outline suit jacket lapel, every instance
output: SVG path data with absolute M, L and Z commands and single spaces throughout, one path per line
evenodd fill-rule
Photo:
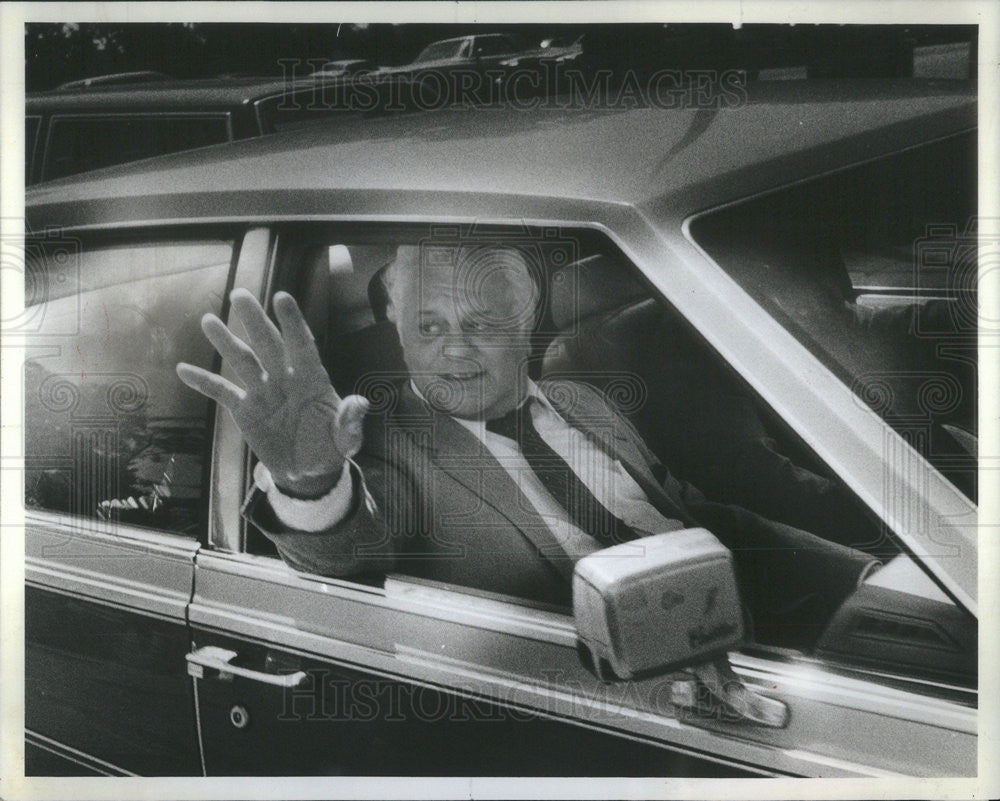
M 426 448 L 435 467 L 463 486 L 507 521 L 536 547 L 540 555 L 565 579 L 572 576 L 573 564 L 543 519 L 528 506 L 522 493 L 503 467 L 479 440 L 450 416 L 434 411 L 415 395 L 407 384 L 403 389 L 395 415 L 409 424 L 430 428 L 430 437 L 414 439 L 418 447 Z M 618 460 L 662 514 L 690 525 L 695 524 L 678 493 L 668 491 L 653 475 L 646 451 L 636 437 L 607 406 L 596 390 L 577 384 L 571 392 L 549 392 L 543 381 L 539 386 L 557 411 L 572 425 L 585 433 L 592 441 L 612 458 Z
M 407 387 L 403 391 L 397 415 L 411 424 L 431 426 L 430 437 L 420 440 L 417 446 L 427 449 L 434 466 L 467 489 L 499 515 L 504 518 L 536 547 L 540 555 L 567 581 L 572 577 L 573 564 L 543 519 L 532 510 L 514 481 L 500 463 L 483 443 L 450 416 L 432 410 Z

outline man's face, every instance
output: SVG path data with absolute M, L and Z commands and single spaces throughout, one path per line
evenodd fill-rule
M 526 369 L 535 299 L 533 285 L 523 260 L 514 251 L 484 248 L 434 253 L 406 247 L 397 254 L 389 313 L 396 325 L 410 377 L 425 399 L 437 409 L 458 417 L 488 419 L 502 415 L 519 405 L 526 391 Z

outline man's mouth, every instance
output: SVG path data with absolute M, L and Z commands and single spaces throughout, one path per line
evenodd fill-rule
M 459 372 L 443 373 L 441 377 L 451 381 L 469 381 L 477 379 L 483 375 L 485 371 L 479 370 L 475 371 L 467 371 Z

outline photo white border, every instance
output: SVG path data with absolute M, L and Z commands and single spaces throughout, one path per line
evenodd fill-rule
M 473 778 L 451 779 L 395 778 L 197 778 L 175 779 L 103 778 L 25 778 L 23 754 L 23 646 L 24 554 L 21 482 L 1 479 L 17 468 L 22 436 L 21 349 L 0 345 L 2 439 L 0 443 L 0 643 L 0 797 L 5 799 L 300 798 L 455 798 L 746 798 L 995 798 L 1000 796 L 1000 726 L 1000 695 L 992 683 L 1000 674 L 998 653 L 1000 609 L 1000 482 L 980 482 L 979 590 L 980 625 L 979 777 L 972 779 L 603 779 Z M 442 23 L 670 21 L 674 22 L 930 24 L 979 24 L 980 218 L 984 234 L 1000 235 L 998 152 L 1000 92 L 1000 3 L 983 0 L 770 0 L 702 0 L 698 2 L 637 0 L 566 2 L 443 2 L 309 3 L 294 2 L 4 3 L 0 8 L 0 230 L 5 238 L 23 231 L 24 22 L 437 22 Z M 980 349 L 980 459 L 1000 468 L 1000 346 Z M 1000 265 L 980 264 L 981 320 L 1000 321 Z M 14 320 L 23 308 L 23 283 L 13 270 L 3 270 L 0 292 L 0 320 Z

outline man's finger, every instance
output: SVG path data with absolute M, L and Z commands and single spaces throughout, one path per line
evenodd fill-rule
M 241 380 L 247 385 L 260 382 L 264 370 L 252 350 L 241 340 L 232 333 L 219 318 L 212 314 L 206 314 L 202 319 L 201 325 L 206 336 L 218 352 L 232 367 Z
M 223 406 L 233 413 L 245 396 L 244 392 L 230 382 L 218 375 L 192 365 L 182 362 L 177 365 L 176 370 L 178 376 L 183 383 Z
M 235 289 L 230 295 L 231 307 L 245 329 L 249 343 L 261 364 L 267 372 L 275 374 L 285 368 L 284 349 L 279 331 L 269 319 L 261 306 L 251 293 L 244 289 Z
M 312 370 L 323 369 L 312 332 L 293 297 L 285 292 L 279 292 L 274 295 L 273 305 L 281 330 L 290 365 L 297 367 L 304 367 Z

